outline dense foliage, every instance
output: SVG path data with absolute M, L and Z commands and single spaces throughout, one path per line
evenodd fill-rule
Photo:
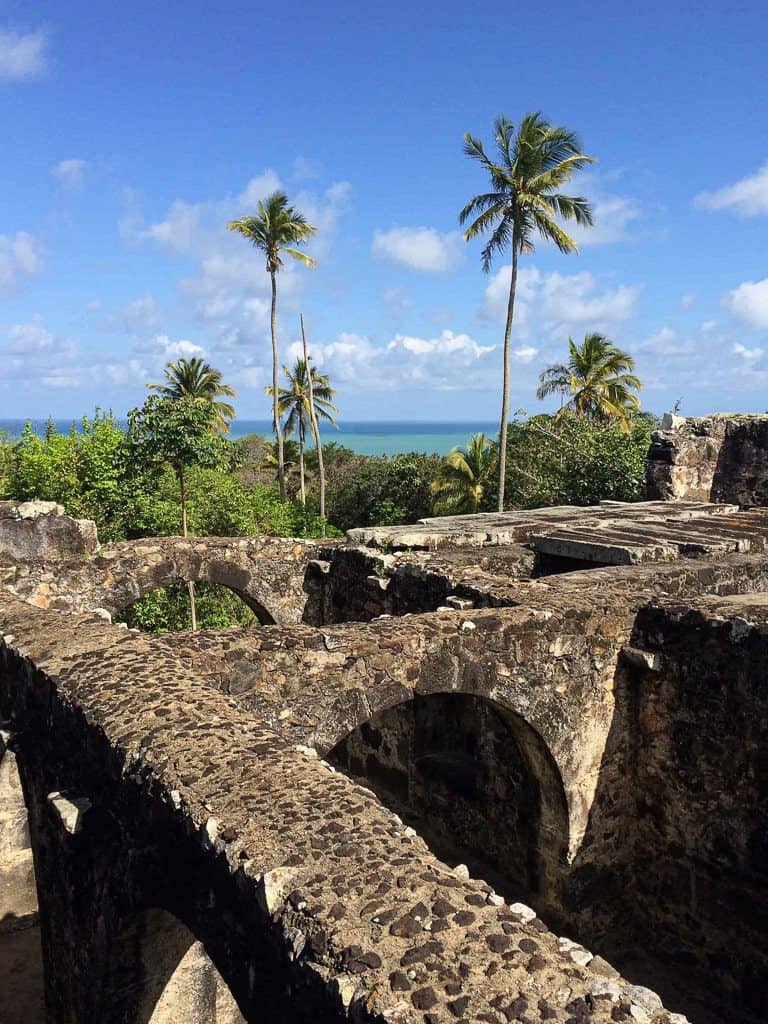
M 388 525 L 408 523 L 431 514 L 432 503 L 431 484 L 438 472 L 442 461 L 439 456 L 412 453 L 388 457 L 358 455 L 336 444 L 328 444 L 325 451 L 327 483 L 327 504 L 329 521 L 340 530 L 346 530 L 357 526 Z M 314 469 L 316 454 L 312 450 L 307 456 L 307 464 Z
M 655 422 L 651 416 L 637 416 L 627 432 L 615 423 L 601 424 L 576 415 L 551 416 L 539 414 L 526 421 L 513 420 L 508 429 L 508 460 L 506 476 L 507 507 L 527 508 L 561 504 L 584 505 L 595 504 L 602 500 L 637 501 L 643 498 L 644 464 Z
M 41 499 L 60 502 L 72 516 L 95 520 L 102 542 L 181 533 L 178 480 L 172 466 L 164 461 L 143 464 L 137 460 L 137 449 L 131 450 L 126 433 L 111 415 L 97 411 L 93 419 L 85 418 L 77 429 L 61 434 L 51 424 L 42 438 L 28 424 L 19 440 L 0 442 L 0 497 L 21 500 Z M 219 468 L 192 467 L 185 474 L 189 532 L 198 535 L 244 536 L 262 534 L 281 536 L 321 536 L 323 525 L 314 511 L 295 502 L 281 502 L 275 487 L 256 482 L 247 483 L 235 469 L 241 455 L 240 445 L 220 440 L 222 461 Z M 184 587 L 152 592 L 126 612 L 125 620 L 146 630 L 180 629 L 189 627 L 189 608 Z M 207 629 L 234 623 L 247 624 L 253 621 L 250 611 L 233 593 L 222 589 L 198 585 L 198 623 Z

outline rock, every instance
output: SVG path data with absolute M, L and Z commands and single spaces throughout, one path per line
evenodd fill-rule
M 580 947 L 569 950 L 568 955 L 572 962 L 584 967 L 588 965 L 593 960 L 593 953 L 583 948 Z
M 411 1000 L 415 1008 L 422 1010 L 427 1010 L 432 1008 L 438 1002 L 438 998 L 433 988 L 428 986 L 417 990 L 411 995 Z
M 619 971 L 614 968 L 608 961 L 599 956 L 594 956 L 591 962 L 590 967 L 591 972 L 605 978 L 612 979 L 618 979 L 620 975 Z
M 597 998 L 607 998 L 616 1003 L 620 998 L 622 994 L 622 989 L 617 983 L 609 979 L 593 979 L 587 984 L 588 992 L 593 996 Z
M 536 916 L 536 912 L 531 908 L 524 904 L 518 902 L 510 905 L 510 910 L 517 915 L 525 922 L 532 921 Z
M 295 867 L 281 866 L 265 873 L 262 877 L 261 888 L 261 893 L 264 904 L 268 913 L 272 914 L 284 901 L 291 888 L 297 873 Z
M 469 880 L 470 874 L 468 867 L 464 864 L 458 864 L 453 870 L 453 875 L 457 878 L 463 880 Z
M 49 803 L 67 832 L 74 835 L 81 830 L 84 815 L 92 806 L 91 801 L 85 797 L 70 797 L 59 791 L 49 793 L 47 798 Z
M 682 427 L 686 423 L 686 418 L 675 414 L 667 412 L 663 414 L 661 422 L 661 429 L 666 431 L 671 430 L 676 430 Z
M 62 506 L 52 502 L 19 502 L 1 501 L 0 506 L 0 554 L 18 561 L 44 561 L 53 563 L 80 560 L 94 553 L 99 545 L 95 523 L 90 520 L 78 520 L 66 515 Z
M 663 1008 L 663 1004 L 661 998 L 654 992 L 646 987 L 634 985 L 629 985 L 624 990 L 625 994 L 636 1004 L 648 1011 L 652 1012 Z

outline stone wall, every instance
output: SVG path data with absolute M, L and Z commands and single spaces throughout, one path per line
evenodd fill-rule
M 660 955 L 692 978 L 706 979 L 715 1020 L 762 1023 L 765 1019 L 768 972 L 768 721 L 768 602 L 763 594 L 730 598 L 701 598 L 692 609 L 677 605 L 649 607 L 639 614 L 633 641 L 650 656 L 644 666 L 637 662 L 633 671 L 629 773 L 637 813 L 632 855 L 632 927 L 641 945 L 653 942 Z
M 465 862 L 505 893 L 515 893 L 535 903 L 540 912 L 562 908 L 559 901 L 568 852 L 568 807 L 559 773 L 540 738 L 518 715 L 506 714 L 486 699 L 458 694 L 433 694 L 377 714 L 333 750 L 328 758 L 372 786 L 450 862 Z
M 699 418 L 665 417 L 660 431 L 654 433 L 646 465 L 646 495 L 651 500 L 687 500 L 732 502 L 745 507 L 768 505 L 768 415 L 750 416 L 725 414 Z
M 577 943 L 555 936 L 528 906 L 496 895 L 491 885 L 439 861 L 420 838 L 377 800 L 304 747 L 297 747 L 207 683 L 156 639 L 114 628 L 93 615 L 66 616 L 32 607 L 0 591 L 0 707 L 13 722 L 15 751 L 22 774 L 38 875 L 46 982 L 47 1019 L 51 1024 L 116 1023 L 110 983 L 116 945 L 134 957 L 146 955 L 133 943 L 119 944 L 134 915 L 156 908 L 183 922 L 207 952 L 246 1020 L 291 1024 L 443 1024 L 448 1021 L 550 1021 L 561 1024 L 637 1021 L 647 1024 L 684 1024 L 684 1019 L 665 1010 L 656 994 L 627 980 Z

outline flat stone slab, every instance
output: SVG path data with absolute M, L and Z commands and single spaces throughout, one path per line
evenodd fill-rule
M 533 538 L 576 524 L 590 528 L 605 521 L 680 520 L 737 513 L 739 506 L 725 503 L 651 501 L 632 503 L 607 501 L 595 506 L 557 506 L 549 508 L 496 513 L 424 518 L 414 525 L 360 528 L 348 531 L 347 538 L 351 543 L 380 548 L 434 548 L 464 546 L 480 547 L 529 542 Z
M 583 522 L 534 535 L 531 539 L 535 552 L 540 555 L 599 565 L 630 565 L 648 562 L 670 561 L 685 557 L 723 556 L 728 554 L 765 551 L 768 547 L 768 511 L 760 509 L 743 512 L 714 513 L 711 509 L 701 517 L 685 514 L 666 519 L 658 516 L 639 516 L 635 519 L 606 518 L 587 525 Z

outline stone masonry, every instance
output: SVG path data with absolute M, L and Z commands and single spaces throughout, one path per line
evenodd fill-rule
M 94 530 L 54 509 L 3 505 L 0 526 L 0 1012 L 21 1024 L 124 1024 L 365 1021 L 410 1024 L 650 1022 L 654 1024 L 763 1024 L 768 986 L 768 772 L 765 670 L 768 663 L 768 513 L 759 506 L 759 475 L 733 456 L 719 493 L 676 495 L 678 500 L 431 520 L 409 527 L 353 532 L 347 543 L 276 539 L 166 538 L 99 547 Z M 104 621 L 155 587 L 203 579 L 230 587 L 257 611 L 262 627 L 155 636 L 140 634 Z M 42 943 L 45 1013 L 35 1006 L 35 943 Z

